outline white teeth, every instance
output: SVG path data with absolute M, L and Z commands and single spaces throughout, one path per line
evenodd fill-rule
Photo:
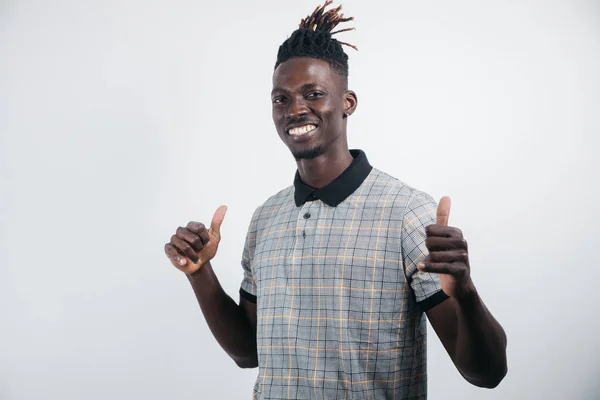
M 289 132 L 290 135 L 294 135 L 296 136 L 305 134 L 317 128 L 316 127 L 315 125 L 309 124 L 310 125 L 305 125 L 303 126 L 290 129 Z

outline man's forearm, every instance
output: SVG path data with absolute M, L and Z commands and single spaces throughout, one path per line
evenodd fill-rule
M 489 388 L 497 386 L 507 373 L 506 342 L 506 336 L 504 330 L 487 309 L 475 289 L 470 293 L 455 300 L 457 307 L 458 326 L 456 342 L 456 360 L 457 366 L 466 379 L 475 385 Z
M 257 352 L 255 330 L 245 312 L 243 308 L 227 295 L 221 286 L 209 262 L 208 263 L 195 273 L 188 276 L 201 309 L 211 331 L 221 346 L 240 367 L 248 368 L 257 367 Z

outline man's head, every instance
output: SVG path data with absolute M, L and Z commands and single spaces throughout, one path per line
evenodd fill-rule
M 357 102 L 355 93 L 347 90 L 348 74 L 348 57 L 342 49 L 342 44 L 353 46 L 333 39 L 331 35 L 354 28 L 332 31 L 339 23 L 351 20 L 339 13 L 341 6 L 325 12 L 325 9 L 332 1 L 327 1 L 323 6 L 317 7 L 313 14 L 302 20 L 299 27 L 279 48 L 273 79 L 272 103 L 273 109 L 273 119 L 279 135 L 297 160 L 313 158 L 336 149 L 347 148 L 346 129 L 346 117 L 354 112 Z

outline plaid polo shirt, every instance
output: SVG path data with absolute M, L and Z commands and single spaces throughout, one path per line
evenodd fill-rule
M 441 290 L 437 275 L 418 271 L 415 265 L 426 256 L 425 227 L 435 222 L 437 204 L 433 198 L 372 167 L 363 151 L 352 150 L 354 160 L 345 172 L 327 186 L 318 190 L 304 184 L 297 173 L 294 184 L 271 197 L 255 211 L 250 224 L 242 259 L 244 274 L 240 292 L 243 298 L 257 303 L 257 343 L 259 372 L 254 389 L 254 399 L 426 399 L 426 322 L 424 312 L 448 298 Z

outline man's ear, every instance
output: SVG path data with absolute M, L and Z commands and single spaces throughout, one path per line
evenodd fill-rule
M 349 90 L 345 92 L 344 110 L 344 114 L 346 117 L 353 114 L 355 112 L 357 105 L 358 101 L 356 93 L 353 91 Z

